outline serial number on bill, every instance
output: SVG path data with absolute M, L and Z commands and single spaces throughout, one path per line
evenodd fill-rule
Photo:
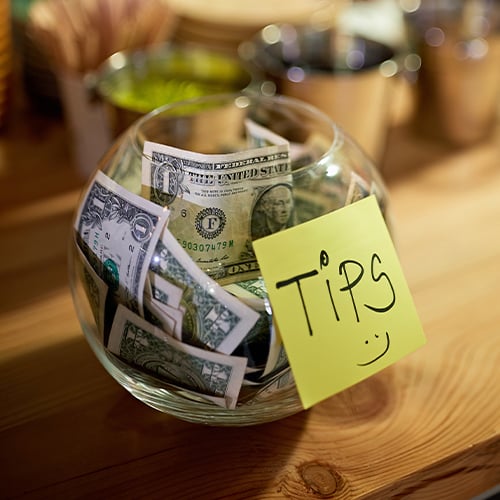
M 234 246 L 234 242 L 233 240 L 213 242 L 209 243 L 202 243 L 183 240 L 177 240 L 184 250 L 185 249 L 196 252 L 209 252 L 218 251 L 230 248 Z

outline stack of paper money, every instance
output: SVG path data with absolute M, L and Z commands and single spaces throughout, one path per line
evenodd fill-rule
M 248 147 L 239 152 L 217 155 L 202 155 L 160 144 L 145 142 L 142 169 L 142 196 L 133 193 L 99 170 L 88 187 L 75 219 L 75 236 L 81 264 L 80 273 L 102 343 L 110 355 L 167 384 L 171 388 L 229 409 L 259 397 L 270 397 L 276 391 L 294 384 L 281 338 L 273 319 L 271 306 L 252 246 L 251 241 L 302 222 L 296 206 L 310 219 L 339 207 L 338 197 L 305 188 L 315 184 L 310 174 L 305 181 L 292 182 L 293 164 L 310 163 L 313 149 L 300 148 L 252 122 L 247 122 Z M 344 186 L 344 203 L 369 195 L 371 188 L 361 176 L 352 173 L 349 186 Z
M 272 317 L 263 281 L 258 276 L 258 267 L 251 249 L 248 208 L 249 200 L 279 182 L 290 190 L 288 143 L 271 135 L 279 144 L 263 146 L 256 129 L 253 148 L 242 153 L 212 158 L 210 165 L 192 153 L 176 151 L 163 145 L 146 144 L 145 154 L 153 159 L 143 164 L 143 178 L 155 180 L 145 185 L 150 188 L 151 200 L 132 193 L 98 170 L 86 193 L 75 220 L 75 229 L 82 279 L 102 342 L 108 351 L 125 362 L 184 391 L 189 391 L 225 408 L 235 408 L 239 397 L 245 397 L 244 386 L 252 393 L 265 388 L 268 393 L 281 374 L 285 375 L 287 384 L 293 383 L 284 351 L 272 323 Z M 254 275 L 252 279 L 236 280 L 225 288 L 208 275 L 189 253 L 200 251 L 208 262 L 225 264 L 219 268 L 242 268 L 235 275 Z M 224 180 L 213 185 L 209 194 L 198 187 L 216 176 Z M 201 218 L 194 207 L 205 211 Z M 238 209 L 227 212 L 228 205 Z

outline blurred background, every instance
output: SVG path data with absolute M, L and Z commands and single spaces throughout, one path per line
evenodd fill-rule
M 240 91 L 287 94 L 310 102 L 330 115 L 364 148 L 391 187 L 402 187 L 396 194 L 404 220 L 417 225 L 403 228 L 403 253 L 408 262 L 409 282 L 416 285 L 430 331 L 438 341 L 436 353 L 450 349 L 454 359 L 443 356 L 445 365 L 415 378 L 417 384 L 433 384 L 435 374 L 452 372 L 460 391 L 438 415 L 448 428 L 436 445 L 475 439 L 477 434 L 455 433 L 454 420 L 467 427 L 472 419 L 462 417 L 457 401 L 486 401 L 481 384 L 466 385 L 482 368 L 482 355 L 492 343 L 486 341 L 478 351 L 475 331 L 484 330 L 479 344 L 498 324 L 490 286 L 496 279 L 498 243 L 494 238 L 498 210 L 497 175 L 500 156 L 500 0 L 0 0 L 0 228 L 3 252 L 0 267 L 4 289 L 1 308 L 7 320 L 14 318 L 8 364 L 21 383 L 8 393 L 18 392 L 12 415 L 29 417 L 40 407 L 42 420 L 35 420 L 25 436 L 17 430 L 7 442 L 30 440 L 40 429 L 42 442 L 52 443 L 54 426 L 81 410 L 72 402 L 87 390 L 67 392 L 57 383 L 49 406 L 43 388 L 66 376 L 68 364 L 80 358 L 80 344 L 72 343 L 76 328 L 68 296 L 58 293 L 67 288 L 67 244 L 72 218 L 83 186 L 112 142 L 138 117 L 159 105 L 201 94 Z M 493 468 L 473 466 L 459 468 L 473 483 L 478 474 L 494 474 Z M 63 408 L 52 421 L 46 416 L 59 402 Z M 73 465 L 93 460 L 76 452 Z M 474 416 L 489 414 L 482 405 L 473 406 Z M 477 447 L 465 450 L 465 460 L 476 458 Z M 429 466 L 458 463 L 440 458 Z M 441 393 L 431 386 L 434 403 Z M 45 470 L 60 459 L 56 452 Z M 37 376 L 33 389 L 29 372 Z M 465 337 L 475 340 L 469 350 Z M 86 373 L 95 382 L 90 364 Z M 470 376 L 462 380 L 462 366 Z M 76 373 L 67 383 L 78 381 Z M 482 430 L 487 433 L 492 420 Z
M 490 138 L 498 127 L 500 76 L 500 2 L 493 0 L 249 0 L 146 0 L 0 0 L 0 140 L 12 143 L 7 148 L 15 158 L 15 143 L 24 134 L 33 134 L 33 144 L 43 149 L 36 138 L 61 125 L 69 160 L 70 185 L 85 180 L 114 140 L 139 116 L 163 104 L 205 94 L 240 91 L 288 95 L 304 100 L 325 111 L 361 145 L 385 176 L 399 175 L 425 165 L 426 154 L 467 147 Z M 62 153 L 46 146 L 56 162 Z M 405 164 L 401 164 L 401 151 L 407 151 Z

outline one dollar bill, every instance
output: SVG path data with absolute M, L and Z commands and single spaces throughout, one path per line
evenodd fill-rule
M 105 342 L 105 323 L 106 301 L 108 293 L 108 286 L 97 274 L 80 248 L 75 242 L 77 265 L 77 272 L 80 278 L 99 333 L 101 342 Z
M 259 314 L 227 292 L 199 268 L 182 248 L 167 228 L 165 228 L 157 245 L 156 251 L 150 267 L 151 271 L 176 287 L 183 289 L 183 295 L 179 305 L 186 307 L 183 315 L 182 336 L 183 342 L 202 346 L 228 354 L 234 350 L 251 330 L 259 318 Z M 150 281 L 155 284 L 154 275 Z M 157 280 L 156 285 L 160 284 L 162 280 Z
M 183 248 L 206 273 L 221 282 L 227 283 L 258 275 L 258 266 L 252 245 L 253 240 L 293 225 L 293 205 L 291 172 L 288 142 L 283 139 L 280 143 L 226 154 L 210 155 L 192 152 L 148 141 L 144 145 L 142 172 L 143 196 L 160 205 L 170 207 L 169 229 Z
M 168 217 L 168 210 L 128 191 L 98 170 L 90 185 L 79 208 L 75 221 L 75 229 L 77 233 L 77 240 L 83 252 L 100 278 L 104 280 L 115 297 L 117 302 L 126 304 L 131 310 L 143 314 L 142 304 L 144 287 L 150 261 L 161 232 Z
M 208 351 L 179 342 L 125 307 L 121 304 L 117 310 L 111 331 L 108 346 L 109 350 L 123 360 L 142 369 L 147 372 L 164 380 L 198 393 L 217 397 L 224 401 L 227 408 L 234 409 L 236 405 L 242 384 L 246 366 L 246 358 L 226 355 Z

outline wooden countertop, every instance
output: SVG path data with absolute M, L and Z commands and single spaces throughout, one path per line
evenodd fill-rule
M 67 135 L 60 120 L 36 118 L 23 111 L 0 140 L 0 490 L 2 498 L 167 498 L 206 499 L 225 498 L 278 499 L 282 498 L 387 499 L 468 499 L 500 483 L 500 193 L 500 134 L 485 144 L 457 152 L 413 137 L 404 124 L 391 131 L 383 167 L 390 187 L 399 255 L 428 339 L 427 345 L 384 371 L 307 411 L 277 422 L 246 428 L 213 428 L 186 423 L 146 407 L 121 388 L 101 367 L 84 339 L 74 311 L 66 276 L 66 248 L 71 218 L 82 184 L 72 165 Z

